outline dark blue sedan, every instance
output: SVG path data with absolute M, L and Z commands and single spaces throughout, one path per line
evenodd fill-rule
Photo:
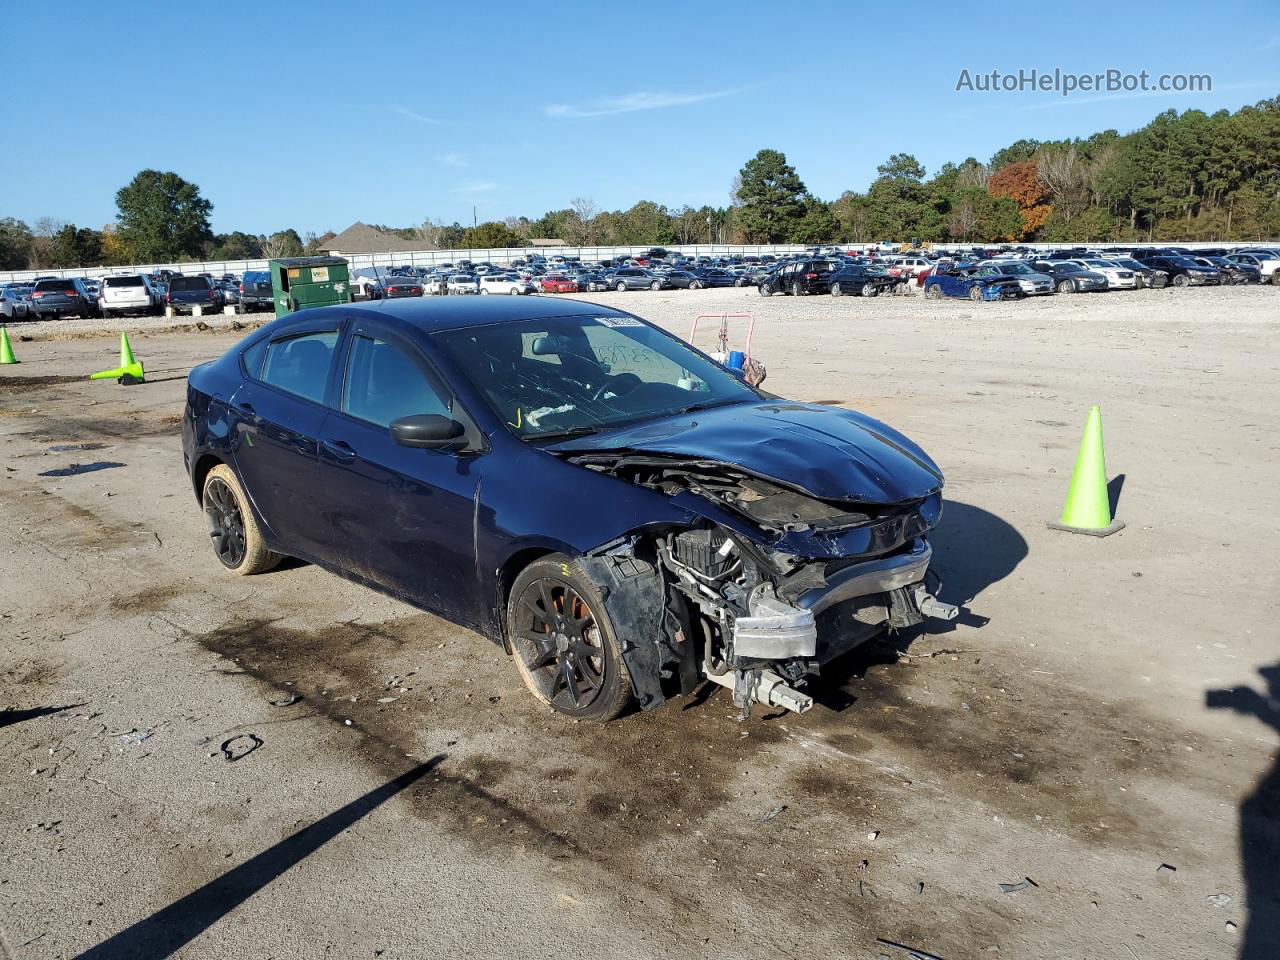
M 218 360 L 191 371 L 183 428 L 184 456 L 217 559 L 234 574 L 264 573 L 285 556 L 298 557 L 476 630 L 507 650 L 533 694 L 561 713 L 607 721 L 634 705 L 647 710 L 709 679 L 729 688 L 744 711 L 754 701 L 803 712 L 813 702 L 800 688 L 819 665 L 885 629 L 956 614 L 923 586 L 931 551 L 926 535 L 940 519 L 942 474 L 922 449 L 896 431 L 862 414 L 770 396 L 675 337 L 625 312 L 583 302 L 489 297 L 473 300 L 401 300 L 301 311 L 267 324 Z

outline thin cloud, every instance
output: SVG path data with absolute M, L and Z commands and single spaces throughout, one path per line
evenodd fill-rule
M 486 193 L 497 189 L 497 184 L 490 181 L 478 180 L 466 183 L 456 188 L 453 192 L 458 193 L 471 194 Z
M 390 105 L 387 109 L 394 113 L 408 118 L 423 124 L 436 126 L 445 125 L 443 121 L 424 115 L 410 108 L 400 105 Z
M 449 152 L 436 155 L 437 162 L 443 165 L 460 168 L 464 168 L 470 166 L 469 158 L 464 154 L 457 152 Z
M 697 93 L 678 93 L 641 91 L 613 97 L 596 98 L 580 105 L 558 103 L 545 105 L 543 111 L 546 116 L 555 119 L 576 119 L 596 117 L 681 106 L 732 96 L 743 92 L 741 88 Z

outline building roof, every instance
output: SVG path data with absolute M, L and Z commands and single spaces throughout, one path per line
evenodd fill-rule
M 420 244 L 391 233 L 380 230 L 358 221 L 326 242 L 323 247 L 325 253 L 337 255 L 387 253 L 412 250 Z

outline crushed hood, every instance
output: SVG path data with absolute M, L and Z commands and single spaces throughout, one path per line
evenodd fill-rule
M 805 492 L 819 499 L 887 504 L 923 499 L 943 486 L 942 472 L 916 444 L 883 423 L 855 412 L 818 405 L 782 401 L 738 404 L 714 408 L 557 443 L 546 448 L 562 455 L 647 453 L 698 461 L 718 461 Z

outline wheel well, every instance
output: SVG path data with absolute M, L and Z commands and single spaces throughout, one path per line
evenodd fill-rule
M 205 480 L 208 474 L 214 467 L 223 463 L 220 458 L 212 454 L 206 454 L 198 459 L 192 470 L 192 481 L 197 500 L 201 499 Z

